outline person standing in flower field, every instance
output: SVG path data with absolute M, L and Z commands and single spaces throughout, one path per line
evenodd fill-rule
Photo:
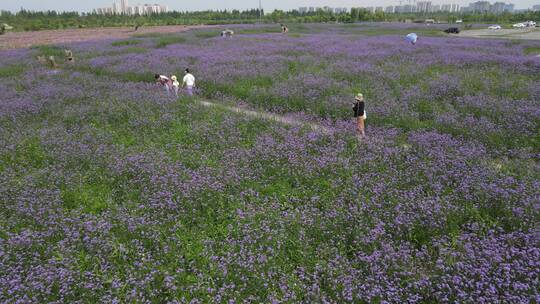
M 357 119 L 357 130 L 359 134 L 361 137 L 365 137 L 365 120 L 367 117 L 365 109 L 365 103 L 363 95 L 364 94 L 358 93 L 356 97 L 355 98 L 355 102 L 353 107 L 354 115 Z
M 289 31 L 288 27 L 283 24 L 281 24 L 282 33 L 285 34 L 289 32 Z
M 157 83 L 162 86 L 163 86 L 167 94 L 168 95 L 169 95 L 172 84 L 172 81 L 166 76 L 158 74 L 155 74 L 155 78 Z
M 176 96 L 177 98 L 178 96 L 179 88 L 180 84 L 177 80 L 177 77 L 174 75 L 171 76 L 172 83 L 172 87 Z
M 183 79 L 182 87 L 186 86 L 187 90 L 187 94 L 190 96 L 193 96 L 193 88 L 195 85 L 195 77 L 191 74 L 189 69 L 187 68 L 186 67 L 185 74 L 185 75 Z

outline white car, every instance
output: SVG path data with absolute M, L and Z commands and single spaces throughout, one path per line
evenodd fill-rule
M 526 24 L 525 25 L 528 27 L 536 27 L 537 23 L 536 25 L 536 22 L 532 21 L 528 21 L 524 23 Z
M 493 30 L 500 30 L 502 27 L 499 25 L 491 25 L 493 26 L 489 26 L 488 29 Z
M 518 24 L 514 24 L 513 27 L 516 28 L 524 28 L 527 26 L 523 23 L 516 23 Z

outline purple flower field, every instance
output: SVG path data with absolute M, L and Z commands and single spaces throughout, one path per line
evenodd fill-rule
M 39 65 L 33 58 L 39 54 L 61 54 L 63 45 L 0 52 L 0 303 L 540 303 L 540 58 L 524 50 L 540 46 L 539 41 L 474 40 L 440 35 L 440 29 L 388 24 L 291 25 L 291 34 L 284 36 L 268 26 L 236 26 L 234 39 L 222 39 L 212 30 L 199 30 L 173 35 L 145 35 L 125 41 L 99 41 L 71 44 L 77 62 L 54 71 Z M 197 78 L 197 98 L 167 98 L 153 83 L 153 73 L 181 75 L 188 66 Z M 201 107 L 198 98 L 321 124 L 334 132 L 327 134 L 235 113 L 220 107 Z M 354 95 L 360 91 L 366 98 L 368 140 L 358 142 L 351 110 Z M 421 38 L 415 47 L 405 42 L 402 35 L 414 30 Z

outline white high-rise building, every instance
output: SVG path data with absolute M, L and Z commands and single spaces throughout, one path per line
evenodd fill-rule
M 431 12 L 432 6 L 432 2 L 430 1 L 422 1 L 417 3 L 417 7 L 416 11 L 419 12 Z
M 129 5 L 128 4 L 128 0 L 122 0 L 120 1 L 120 5 L 121 13 L 123 14 L 127 14 Z
M 121 13 L 121 8 L 120 4 L 119 4 L 115 2 L 112 7 L 113 14 L 121 14 L 122 12 Z

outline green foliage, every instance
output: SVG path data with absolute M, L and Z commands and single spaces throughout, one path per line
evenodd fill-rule
M 65 54 L 63 49 L 58 46 L 50 45 L 35 45 L 37 46 L 32 46 L 31 49 L 35 50 L 37 53 L 37 55 L 42 55 L 47 57 L 52 56 L 59 57 L 63 57 Z
M 278 22 L 297 23 L 351 23 L 361 21 L 396 21 L 433 19 L 451 23 L 458 19 L 462 19 L 467 23 L 486 22 L 495 22 L 503 24 L 508 24 L 525 20 L 540 20 L 540 12 L 527 11 L 514 14 L 507 13 L 499 14 L 464 13 L 454 13 L 450 14 L 445 12 L 423 13 L 400 13 L 390 14 L 379 11 L 373 12 L 359 8 L 353 8 L 350 12 L 337 14 L 323 10 L 302 14 L 296 10 L 286 11 L 276 10 L 268 14 L 261 13 L 256 9 L 241 11 L 236 10 L 222 11 L 174 12 L 144 16 L 110 15 L 84 14 L 80 15 L 76 12 L 67 12 L 59 13 L 54 11 L 40 12 L 34 12 L 23 10 L 14 14 L 1 14 L 0 21 L 13 25 L 15 31 L 30 31 L 50 29 L 83 28 L 142 25 L 147 26 L 170 25 L 189 25 L 204 24 L 213 25 L 257 23 L 261 22 L 274 24 Z M 295 32 L 302 32 L 302 28 L 290 28 Z M 200 34 L 206 38 L 211 34 Z M 139 37 L 148 37 L 146 33 Z
M 111 44 L 113 46 L 118 46 L 116 47 L 123 46 L 127 46 L 140 44 L 141 42 L 140 40 L 136 40 L 132 39 L 130 40 L 126 40 L 116 41 Z
M 540 55 L 540 47 L 526 47 L 524 50 L 525 55 L 536 54 Z
M 184 43 L 187 41 L 185 37 L 177 36 L 166 36 L 158 39 L 157 38 L 156 47 L 159 48 L 163 48 L 169 45 L 174 44 Z
M 70 209 L 82 208 L 84 212 L 88 213 L 97 214 L 106 209 L 112 208 L 113 202 L 111 190 L 108 185 L 101 183 L 93 183 L 89 184 L 84 184 L 71 188 L 66 187 L 62 191 L 61 195 L 65 208 Z
M 0 67 L 0 78 L 5 77 L 14 77 L 19 75 L 23 73 L 25 69 L 24 66 L 23 66 L 19 64 L 16 64 L 12 65 L 7 65 Z
M 218 33 L 217 33 L 213 31 L 196 31 L 195 33 L 195 37 L 203 39 L 212 38 L 219 36 Z

